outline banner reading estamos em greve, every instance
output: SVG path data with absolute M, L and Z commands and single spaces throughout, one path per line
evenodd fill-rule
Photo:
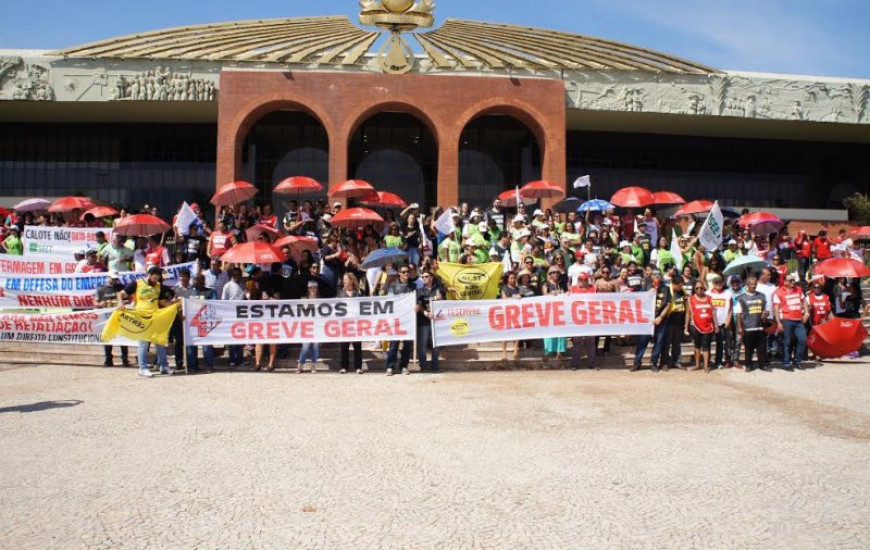
M 431 303 L 433 315 L 433 339 L 437 347 L 473 343 L 556 337 L 632 335 L 652 335 L 654 328 L 654 292 L 638 293 L 603 293 L 554 295 L 514 300 L 507 299 L 479 301 L 463 303 L 439 301 Z
M 414 340 L 416 333 L 415 293 L 392 296 L 337 299 L 252 301 L 225 301 L 184 299 L 184 332 L 187 345 L 233 345 L 267 343 L 317 343 L 365 341 L 369 340 L 388 341 Z

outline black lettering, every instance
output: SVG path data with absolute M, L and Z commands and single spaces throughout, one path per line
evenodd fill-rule
M 312 317 L 316 316 L 316 306 L 313 304 L 298 305 L 298 312 L 299 316 L 304 317 Z
M 388 301 L 386 302 L 374 302 L 374 315 L 389 314 L 394 314 L 394 301 Z
M 346 317 L 348 312 L 347 311 L 347 303 L 342 302 L 335 305 L 334 315 L 340 317 Z
M 283 304 L 278 315 L 279 318 L 288 317 L 295 317 L 294 311 L 292 305 L 288 304 Z
M 321 317 L 328 317 L 332 316 L 333 312 L 333 308 L 331 304 L 323 303 L 318 306 L 318 315 Z
M 372 315 L 371 310 L 372 302 L 364 301 L 359 303 L 359 311 L 360 315 L 367 316 Z
M 236 317 L 240 319 L 244 319 L 248 318 L 248 307 L 246 306 L 236 306 L 237 314 L 236 312 Z

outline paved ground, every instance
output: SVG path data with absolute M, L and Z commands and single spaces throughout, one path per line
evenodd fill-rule
M 672 548 L 765 549 L 870 549 L 870 365 L 851 362 L 795 373 L 721 373 L 523 372 L 404 376 L 236 373 L 140 380 L 132 370 L 67 367 L 0 368 L 0 549 L 127 548 L 185 549 L 298 548 L 349 549 L 465 549 Z

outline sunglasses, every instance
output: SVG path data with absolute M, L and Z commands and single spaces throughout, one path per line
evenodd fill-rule
M 403 274 L 409 274 L 409 271 L 407 270 L 402 270 L 398 273 Z

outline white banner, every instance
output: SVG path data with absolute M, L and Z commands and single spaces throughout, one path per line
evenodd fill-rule
M 105 234 L 107 241 L 111 243 L 112 233 L 112 228 L 81 228 L 59 227 L 25 226 L 22 236 L 23 247 L 25 256 L 51 256 L 57 259 L 62 257 L 72 259 L 75 251 L 81 249 L 97 248 L 96 233 L 101 231 Z
M 433 314 L 433 338 L 436 346 L 445 346 L 486 342 L 521 340 L 554 337 L 589 336 L 653 335 L 654 291 L 641 293 L 598 293 L 543 296 L 518 300 L 506 299 L 465 302 L 432 301 L 431 306 Z
M 670 249 L 671 254 L 673 258 L 674 264 L 678 270 L 682 270 L 684 261 L 683 255 L 679 243 L 675 230 L 672 229 L 672 233 Z
M 713 251 L 717 249 L 722 245 L 723 239 L 723 234 L 724 218 L 717 200 L 713 206 L 706 220 L 702 226 L 699 233 L 699 243 L 707 250 Z
M 48 276 L 0 277 L 0 308 L 94 308 L 97 289 L 106 284 L 107 273 Z M 189 262 L 182 264 L 178 264 L 164 268 L 170 276 L 164 278 L 164 285 L 173 286 L 178 283 L 178 273 L 185 268 L 195 274 L 196 262 Z M 146 273 L 125 272 L 119 274 L 119 281 L 126 285 L 146 277 Z
M 106 323 L 115 310 L 110 308 L 96 310 L 57 314 L 36 314 L 0 313 L 0 339 L 4 342 L 24 342 L 78 344 L 106 344 L 101 339 L 101 334 Z M 117 338 L 109 342 L 113 345 L 133 346 L 137 343 L 124 338 Z
M 296 343 L 415 340 L 416 336 L 416 294 L 410 293 L 394 296 L 341 299 L 328 299 L 285 301 L 225 301 L 184 299 L 184 332 L 187 345 L 230 345 L 280 343 Z
M 7 276 L 30 275 L 30 276 L 49 275 L 65 275 L 74 274 L 78 263 L 72 257 L 68 260 L 31 259 L 27 257 L 4 254 L 0 256 L 0 277 Z

